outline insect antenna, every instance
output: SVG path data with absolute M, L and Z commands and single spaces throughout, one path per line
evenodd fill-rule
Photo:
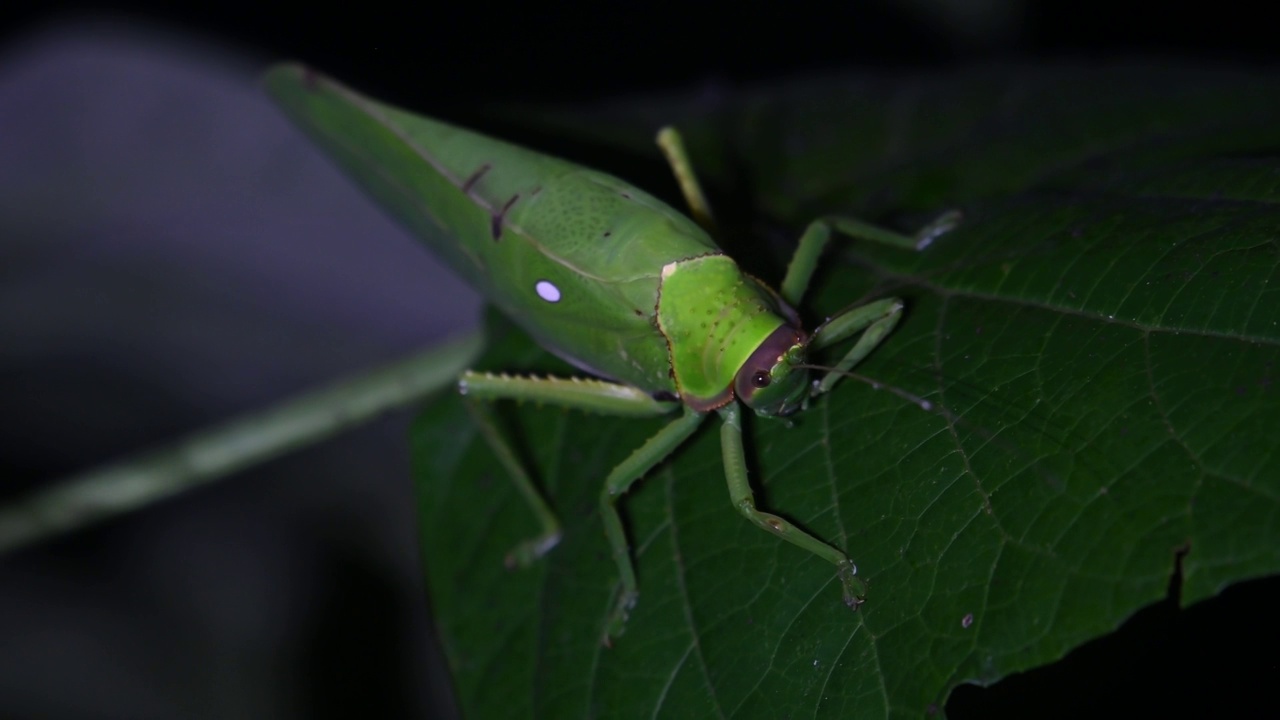
M 973 432 L 983 440 L 1025 464 L 1025 468 L 1053 487 L 1061 488 L 1064 484 L 1062 475 L 1048 468 L 1045 455 L 1053 454 L 1069 457 L 1072 464 L 1100 477 L 1105 477 L 1101 469 L 1092 465 L 1080 451 L 1089 439 L 1063 440 L 1072 434 L 1054 423 L 1041 413 L 1032 413 L 1027 407 L 993 398 L 990 393 L 973 393 L 985 397 L 975 400 L 974 408 L 984 406 L 993 407 L 1004 416 L 1018 418 L 1014 423 L 1002 423 L 995 428 L 963 416 L 973 410 L 959 412 L 946 405 L 901 387 L 855 371 L 845 371 L 822 365 L 806 363 L 793 366 L 821 372 L 833 373 L 856 380 L 877 390 L 884 390 L 904 401 L 942 418 L 957 446 L 963 448 L 964 442 L 959 430 Z M 1021 444 L 1005 436 L 1006 432 L 1016 432 L 1020 430 L 1034 433 L 1036 440 L 1041 442 L 1048 441 L 1048 446 L 1038 459 Z M 962 381 L 946 383 L 948 388 L 965 385 Z
M 923 410 L 930 412 L 935 412 L 950 421 L 960 422 L 961 418 L 947 408 L 899 387 L 876 380 L 868 376 L 852 371 L 844 371 L 831 367 L 807 363 L 793 365 L 792 368 L 813 370 L 828 373 L 834 373 L 855 379 L 868 385 L 877 390 L 884 389 L 901 398 L 918 406 Z

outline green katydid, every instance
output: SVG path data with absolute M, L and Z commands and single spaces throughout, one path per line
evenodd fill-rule
M 667 127 L 657 137 L 697 223 L 643 191 L 609 175 L 373 101 L 299 66 L 279 66 L 268 75 L 267 86 L 289 115 L 455 270 L 546 348 L 596 378 L 537 378 L 463 372 L 458 388 L 470 400 L 530 400 L 613 415 L 638 417 L 680 413 L 605 477 L 599 504 L 621 587 L 603 638 L 606 643 L 621 633 L 639 590 L 618 501 L 629 488 L 680 446 L 712 412 L 720 416 L 724 470 L 733 507 L 751 522 L 835 565 L 844 603 L 856 610 L 867 590 L 848 555 L 778 516 L 757 509 L 747 477 L 741 427 L 742 405 L 765 417 L 785 417 L 806 407 L 811 397 L 824 393 L 883 340 L 900 319 L 903 303 L 892 297 L 849 309 L 804 332 L 796 312 L 832 231 L 905 249 L 921 249 L 958 222 L 958 213 L 946 213 L 912 237 L 843 217 L 820 217 L 804 231 L 778 291 L 745 273 L 711 240 L 711 213 L 677 132 Z M 508 561 L 525 565 L 551 549 L 560 538 L 560 524 L 480 403 L 469 402 L 483 434 L 538 518 L 542 532 L 513 549 Z M 819 381 L 810 380 L 809 353 L 858 335 L 857 341 Z

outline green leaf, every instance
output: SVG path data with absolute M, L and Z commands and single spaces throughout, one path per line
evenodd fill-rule
M 855 613 L 844 607 L 830 566 L 748 525 L 728 504 L 712 420 L 624 501 L 642 592 L 625 634 L 611 650 L 598 643 L 617 581 L 595 504 L 603 476 L 663 423 L 594 417 L 550 408 L 504 406 L 513 433 L 566 528 L 561 544 L 533 568 L 507 571 L 502 555 L 538 526 L 453 397 L 426 410 L 414 430 L 425 561 L 433 607 L 467 716 L 914 717 L 939 709 L 957 683 L 984 683 L 1054 660 L 1164 596 L 1179 562 L 1184 604 L 1213 596 L 1230 583 L 1280 570 L 1280 461 L 1273 429 L 1280 426 L 1280 394 L 1274 383 L 1280 358 L 1280 84 L 1268 77 L 1145 68 L 1058 68 L 834 80 L 720 98 L 648 99 L 537 117 L 543 129 L 560 127 L 580 138 L 644 152 L 660 122 L 679 122 L 711 188 L 745 210 L 739 224 L 768 221 L 795 238 L 813 216 L 841 211 L 906 229 L 951 206 L 965 210 L 966 223 L 919 254 L 852 243 L 833 251 L 807 314 L 811 322 L 850 303 L 894 293 L 908 302 L 904 321 L 851 378 L 796 419 L 795 427 L 756 419 L 749 427 L 751 468 L 760 503 L 847 550 L 871 585 L 867 603 Z M 571 373 L 498 320 L 485 368 Z

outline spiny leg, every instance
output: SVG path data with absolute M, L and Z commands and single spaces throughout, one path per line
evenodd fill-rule
M 814 537 L 780 517 L 756 509 L 752 490 L 748 482 L 741 426 L 739 404 L 733 403 L 718 411 L 722 419 L 721 436 L 723 462 L 731 500 L 735 509 L 757 526 L 826 560 L 836 566 L 844 601 L 851 608 L 856 609 L 866 595 L 866 583 L 856 577 L 857 566 L 840 550 Z
M 696 222 L 709 233 L 715 233 L 715 223 L 708 203 L 702 190 L 684 146 L 682 137 L 672 126 L 662 127 L 657 136 L 657 142 L 669 163 L 684 195 Z
M 954 228 L 960 222 L 961 214 L 954 210 L 944 213 L 912 236 L 888 230 L 853 218 L 838 216 L 825 217 L 813 221 L 806 229 L 799 242 L 780 288 L 780 293 L 784 300 L 796 308 L 806 292 L 820 256 L 829 241 L 833 230 L 855 239 L 861 239 L 910 250 L 922 250 L 940 235 Z
M 510 399 L 540 402 L 612 415 L 638 417 L 658 416 L 671 412 L 678 404 L 671 402 L 661 402 L 635 388 L 592 379 L 579 379 L 515 377 L 467 371 L 459 378 L 459 390 L 467 399 L 466 404 L 486 442 L 512 479 L 537 519 L 542 530 L 538 535 L 520 543 L 507 554 L 505 561 L 508 566 L 529 564 L 553 548 L 560 538 L 561 526 L 522 464 L 490 412 L 480 401 Z
M 606 626 L 603 642 L 607 647 L 613 638 L 622 634 L 628 615 L 638 596 L 637 583 L 628 541 L 617 507 L 618 500 L 636 482 L 683 443 L 696 429 L 705 415 L 686 407 L 682 416 L 664 427 L 610 472 L 602 489 L 599 502 L 605 530 L 620 577 L 621 586 L 619 595 Z
M 458 380 L 459 393 L 469 398 L 492 400 L 512 400 L 533 402 L 621 417 L 655 417 L 671 413 L 681 404 L 676 401 L 661 401 L 636 388 L 594 378 L 524 377 L 466 371 Z

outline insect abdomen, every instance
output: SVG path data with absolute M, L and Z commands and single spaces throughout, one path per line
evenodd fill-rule
M 407 139 L 436 177 L 420 181 L 434 186 L 419 196 L 435 199 L 422 210 L 445 232 L 433 234 L 436 252 L 542 344 L 578 366 L 652 392 L 674 392 L 666 343 L 654 320 L 661 267 L 675 260 L 719 251 L 709 237 L 691 221 L 654 197 L 611 176 L 443 123 L 417 118 L 418 133 Z
M 385 207 L 463 277 L 549 349 L 594 372 L 652 392 L 673 392 L 665 341 L 654 320 L 659 275 L 665 263 L 718 251 L 712 241 L 691 221 L 653 197 L 617 179 L 557 159 L 370 100 L 322 77 L 309 77 L 298 83 L 279 87 L 286 109 Z

